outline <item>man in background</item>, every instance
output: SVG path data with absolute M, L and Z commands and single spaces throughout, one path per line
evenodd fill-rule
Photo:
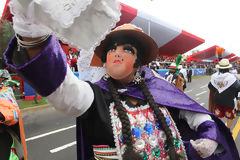
M 187 72 L 187 78 L 189 83 L 191 83 L 192 75 L 192 70 L 190 66 L 189 65 Z
M 185 87 L 186 89 L 186 84 L 184 82 L 184 78 L 183 74 L 179 72 L 179 68 L 176 67 L 176 63 L 171 63 L 169 67 L 169 73 L 168 71 L 165 75 L 165 79 L 170 83 L 173 84 L 182 91 L 184 91 Z

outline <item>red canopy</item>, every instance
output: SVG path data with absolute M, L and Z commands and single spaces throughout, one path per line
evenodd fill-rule
M 240 57 L 236 56 L 232 57 L 228 60 L 232 63 L 237 62 L 240 58 Z
M 216 54 L 217 48 L 221 48 L 219 46 L 215 45 L 211 47 L 204 50 L 191 55 L 187 57 L 187 61 L 190 62 L 193 60 L 196 61 L 207 61 L 212 62 L 217 61 L 218 57 L 217 59 Z M 228 59 L 234 56 L 235 56 L 235 54 L 228 51 L 224 49 L 223 53 L 222 54 L 222 58 L 228 58 Z
M 127 5 L 122 3 L 121 4 L 122 8 L 121 10 L 122 16 L 121 14 L 120 21 L 116 24 L 119 25 L 129 23 L 135 24 L 135 25 L 140 27 L 154 39 L 158 45 L 159 49 L 159 55 L 168 56 L 173 56 L 178 54 L 182 54 L 192 49 L 205 42 L 205 40 L 183 30 L 171 25 L 164 22 L 157 17 L 153 15 L 150 15 Z

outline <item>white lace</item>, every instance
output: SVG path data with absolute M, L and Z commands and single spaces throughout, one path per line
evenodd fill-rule
M 47 34 L 51 34 L 51 30 L 47 27 L 41 24 L 33 19 L 31 14 L 29 14 L 27 10 L 23 8 L 23 7 L 19 2 L 21 1 L 17 0 L 13 0 L 11 1 L 10 1 L 8 5 L 9 5 L 10 11 L 14 16 L 13 17 L 13 27 L 16 33 L 22 36 L 29 37 L 41 37 Z
M 43 10 L 47 13 L 50 14 L 52 19 L 59 22 L 59 23 L 63 28 L 67 28 L 71 26 L 74 22 L 74 19 L 80 16 L 81 12 L 85 10 L 86 10 L 87 6 L 92 3 L 92 0 L 35 0 L 38 4 L 42 6 Z
M 104 67 L 96 67 L 90 66 L 90 65 L 94 52 L 88 52 L 84 50 L 82 50 L 81 49 L 80 56 L 77 62 L 79 75 L 79 79 L 86 81 L 89 81 L 93 83 L 101 79 L 101 78 L 106 72 L 106 68 Z
M 205 138 L 201 139 L 198 139 L 194 141 L 192 140 L 190 140 L 190 142 L 192 145 L 196 150 L 196 151 L 200 152 L 201 155 L 199 155 L 203 158 L 206 158 L 210 156 L 216 151 L 218 144 L 216 141 L 210 139 L 206 139 Z
M 30 37 L 37 37 L 42 36 L 46 34 L 53 34 L 60 40 L 64 43 L 69 44 L 70 46 L 89 51 L 93 51 L 100 43 L 120 19 L 121 11 L 120 13 L 121 8 L 119 2 L 116 0 L 50 0 L 31 0 L 33 1 L 25 0 L 12 0 L 9 5 L 11 12 L 14 16 L 13 18 L 14 28 L 15 32 L 23 36 Z

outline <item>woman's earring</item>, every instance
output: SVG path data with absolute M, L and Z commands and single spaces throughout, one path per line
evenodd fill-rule
M 106 82 L 110 77 L 111 76 L 107 73 L 105 73 L 105 76 L 104 74 L 103 78 Z
M 142 80 L 142 78 L 139 72 L 137 71 L 134 77 L 133 83 L 134 82 L 135 84 L 139 84 Z

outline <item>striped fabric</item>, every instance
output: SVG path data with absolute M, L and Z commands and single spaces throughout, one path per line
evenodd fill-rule
M 93 145 L 93 148 L 95 159 L 100 160 L 111 160 L 109 159 L 113 160 L 118 159 L 116 148 L 111 148 L 105 145 Z
M 135 25 L 143 29 L 143 31 L 152 37 L 156 42 L 159 48 L 159 54 L 162 55 L 173 56 L 177 54 L 182 54 L 192 49 L 205 42 L 205 40 L 174 26 L 163 21 L 159 18 L 153 15 L 146 13 L 122 3 L 121 4 L 122 8 L 121 10 L 122 16 L 121 14 L 120 20 L 117 24 L 117 26 L 127 23 L 130 23 Z

